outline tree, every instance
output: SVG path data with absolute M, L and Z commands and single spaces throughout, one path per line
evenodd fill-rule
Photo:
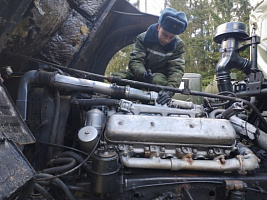
M 215 67 L 220 57 L 219 49 L 219 45 L 214 42 L 213 38 L 216 32 L 216 27 L 223 23 L 232 21 L 233 20 L 237 20 L 245 22 L 248 26 L 248 20 L 250 9 L 248 0 L 182 0 L 178 1 L 174 0 L 169 0 L 169 6 L 179 11 L 180 10 L 186 13 L 188 20 L 188 27 L 185 33 L 179 36 L 184 41 L 186 50 L 185 58 L 186 62 L 186 72 L 191 72 L 198 73 L 202 74 L 203 80 L 207 79 L 213 79 L 213 75 L 215 74 Z M 242 52 L 242 56 L 246 57 L 249 55 L 248 50 L 246 52 Z
M 213 41 L 213 37 L 215 36 L 217 27 L 221 24 L 235 20 L 243 22 L 248 26 L 249 22 L 250 5 L 249 0 L 172 0 L 165 0 L 164 3 L 168 6 L 185 13 L 188 19 L 188 26 L 185 32 L 178 36 L 184 41 L 186 50 L 185 57 L 186 65 L 185 72 L 190 72 L 199 73 L 202 75 L 204 82 L 210 82 L 215 74 L 215 66 L 220 58 L 219 45 Z M 129 55 L 132 49 L 132 44 L 116 54 L 111 61 L 106 71 L 108 73 L 121 70 L 126 70 L 129 62 Z M 249 58 L 249 47 L 244 51 L 239 54 L 243 57 Z M 243 74 L 239 71 L 238 78 Z
M 132 51 L 133 47 L 133 45 L 129 45 L 117 52 L 110 61 L 107 68 L 106 67 L 105 75 L 109 75 L 113 72 L 118 71 L 123 71 L 128 70 L 129 58 L 130 52 Z

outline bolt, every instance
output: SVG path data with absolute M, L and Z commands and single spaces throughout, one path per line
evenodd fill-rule
M 213 154 L 215 152 L 211 149 L 210 148 L 208 152 L 210 153 L 208 154 Z
M 149 151 L 149 147 L 145 147 L 145 149 L 144 147 L 145 151 Z
M 124 123 L 121 121 L 119 121 L 118 124 L 121 125 Z
M 181 148 L 177 148 L 176 151 L 180 153 L 182 151 Z
M 225 150 L 225 154 L 229 154 L 231 152 L 229 150 Z
M 183 151 L 184 153 L 188 153 L 189 152 L 189 148 L 185 147 L 184 146 Z
M 224 157 L 223 156 L 220 160 L 222 164 L 225 164 L 226 161 Z
M 160 150 L 163 152 L 165 151 L 165 148 L 163 147 L 162 146 Z
M 5 138 L 3 137 L 0 138 L 0 143 L 4 143 L 5 142 Z
M 86 129 L 85 134 L 90 134 L 90 132 L 91 131 L 87 130 Z
M 195 153 L 197 153 L 197 149 L 193 149 L 193 151 L 192 149 L 193 153 L 197 154 Z

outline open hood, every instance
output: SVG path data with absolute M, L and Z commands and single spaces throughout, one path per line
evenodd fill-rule
M 93 0 L 89 1 L 60 0 L 26 1 L 6 1 L 0 0 L 0 57 L 1 61 L 0 68 L 7 66 L 11 66 L 14 72 L 23 72 L 38 67 L 38 63 L 33 63 L 22 57 L 8 54 L 5 52 L 13 52 L 65 66 L 102 74 L 104 74 L 107 64 L 115 53 L 122 48 L 132 43 L 138 34 L 145 31 L 149 25 L 157 22 L 158 16 L 142 13 L 125 0 L 103 0 L 97 1 Z

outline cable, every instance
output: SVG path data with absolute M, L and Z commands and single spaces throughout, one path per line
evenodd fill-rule
M 70 147 L 62 145 L 49 143 L 43 142 L 39 142 L 37 143 L 51 146 L 60 147 L 75 151 L 83 154 L 87 156 L 89 156 L 89 154 L 87 154 L 87 153 L 77 149 Z
M 198 183 L 203 183 L 218 184 L 223 184 L 223 181 L 177 181 L 179 182 L 163 183 L 158 183 L 146 185 L 142 185 L 131 188 L 125 190 L 124 193 L 125 191 L 134 190 L 140 188 L 148 187 L 161 186 L 168 185 L 183 184 Z

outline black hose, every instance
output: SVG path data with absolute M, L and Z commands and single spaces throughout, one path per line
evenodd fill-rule
M 209 114 L 209 118 L 216 118 L 216 116 L 223 113 L 224 111 L 225 113 L 225 109 L 217 109 L 213 111 Z
M 34 184 L 34 189 L 42 195 L 45 199 L 50 200 L 55 200 L 42 186 L 37 183 Z
M 84 158 L 78 154 L 74 152 L 68 151 L 64 152 L 59 156 L 62 157 L 71 157 L 75 159 L 78 163 L 82 163 L 84 164 L 82 166 L 86 172 L 90 173 L 91 171 L 91 169 L 88 163 L 84 162 L 86 163 L 83 163 L 84 160 Z
M 99 105 L 114 106 L 118 104 L 119 100 L 115 99 L 98 98 L 93 98 L 95 99 L 73 99 L 72 98 L 71 103 L 74 104 L 82 106 L 88 106 Z
M 44 181 L 52 179 L 56 179 L 57 178 L 68 174 L 74 171 L 79 168 L 85 163 L 87 162 L 93 153 L 96 149 L 100 140 L 100 136 L 94 147 L 91 153 L 89 154 L 88 155 L 83 161 L 83 162 L 78 165 L 72 169 L 68 171 L 61 174 L 60 174 L 53 176 L 42 178 L 37 180 L 40 181 Z
M 56 159 L 53 159 L 49 161 L 49 164 L 52 166 L 65 164 L 63 166 L 59 166 L 45 169 L 44 168 L 43 172 L 49 174 L 60 173 L 65 172 L 73 168 L 76 164 L 76 160 L 72 158 L 60 158 Z
M 78 186 L 74 185 L 76 186 L 72 185 L 68 185 L 68 188 L 71 190 L 75 191 L 88 192 L 88 187 Z
M 56 143 L 56 139 L 58 124 L 59 120 L 60 106 L 60 95 L 58 90 L 56 91 L 55 92 L 55 101 L 54 112 L 54 116 L 52 128 L 49 138 L 49 143 Z M 53 148 L 51 147 L 49 147 L 47 155 L 47 160 L 50 160 L 52 158 L 53 154 Z
M 58 178 L 54 178 L 50 180 L 52 181 L 51 182 L 62 189 L 69 200 L 75 200 L 75 199 L 73 195 L 70 191 L 68 187 Z M 49 178 L 53 177 L 53 176 L 49 174 L 39 173 L 41 174 L 36 174 L 37 182 L 38 184 L 38 178 Z

